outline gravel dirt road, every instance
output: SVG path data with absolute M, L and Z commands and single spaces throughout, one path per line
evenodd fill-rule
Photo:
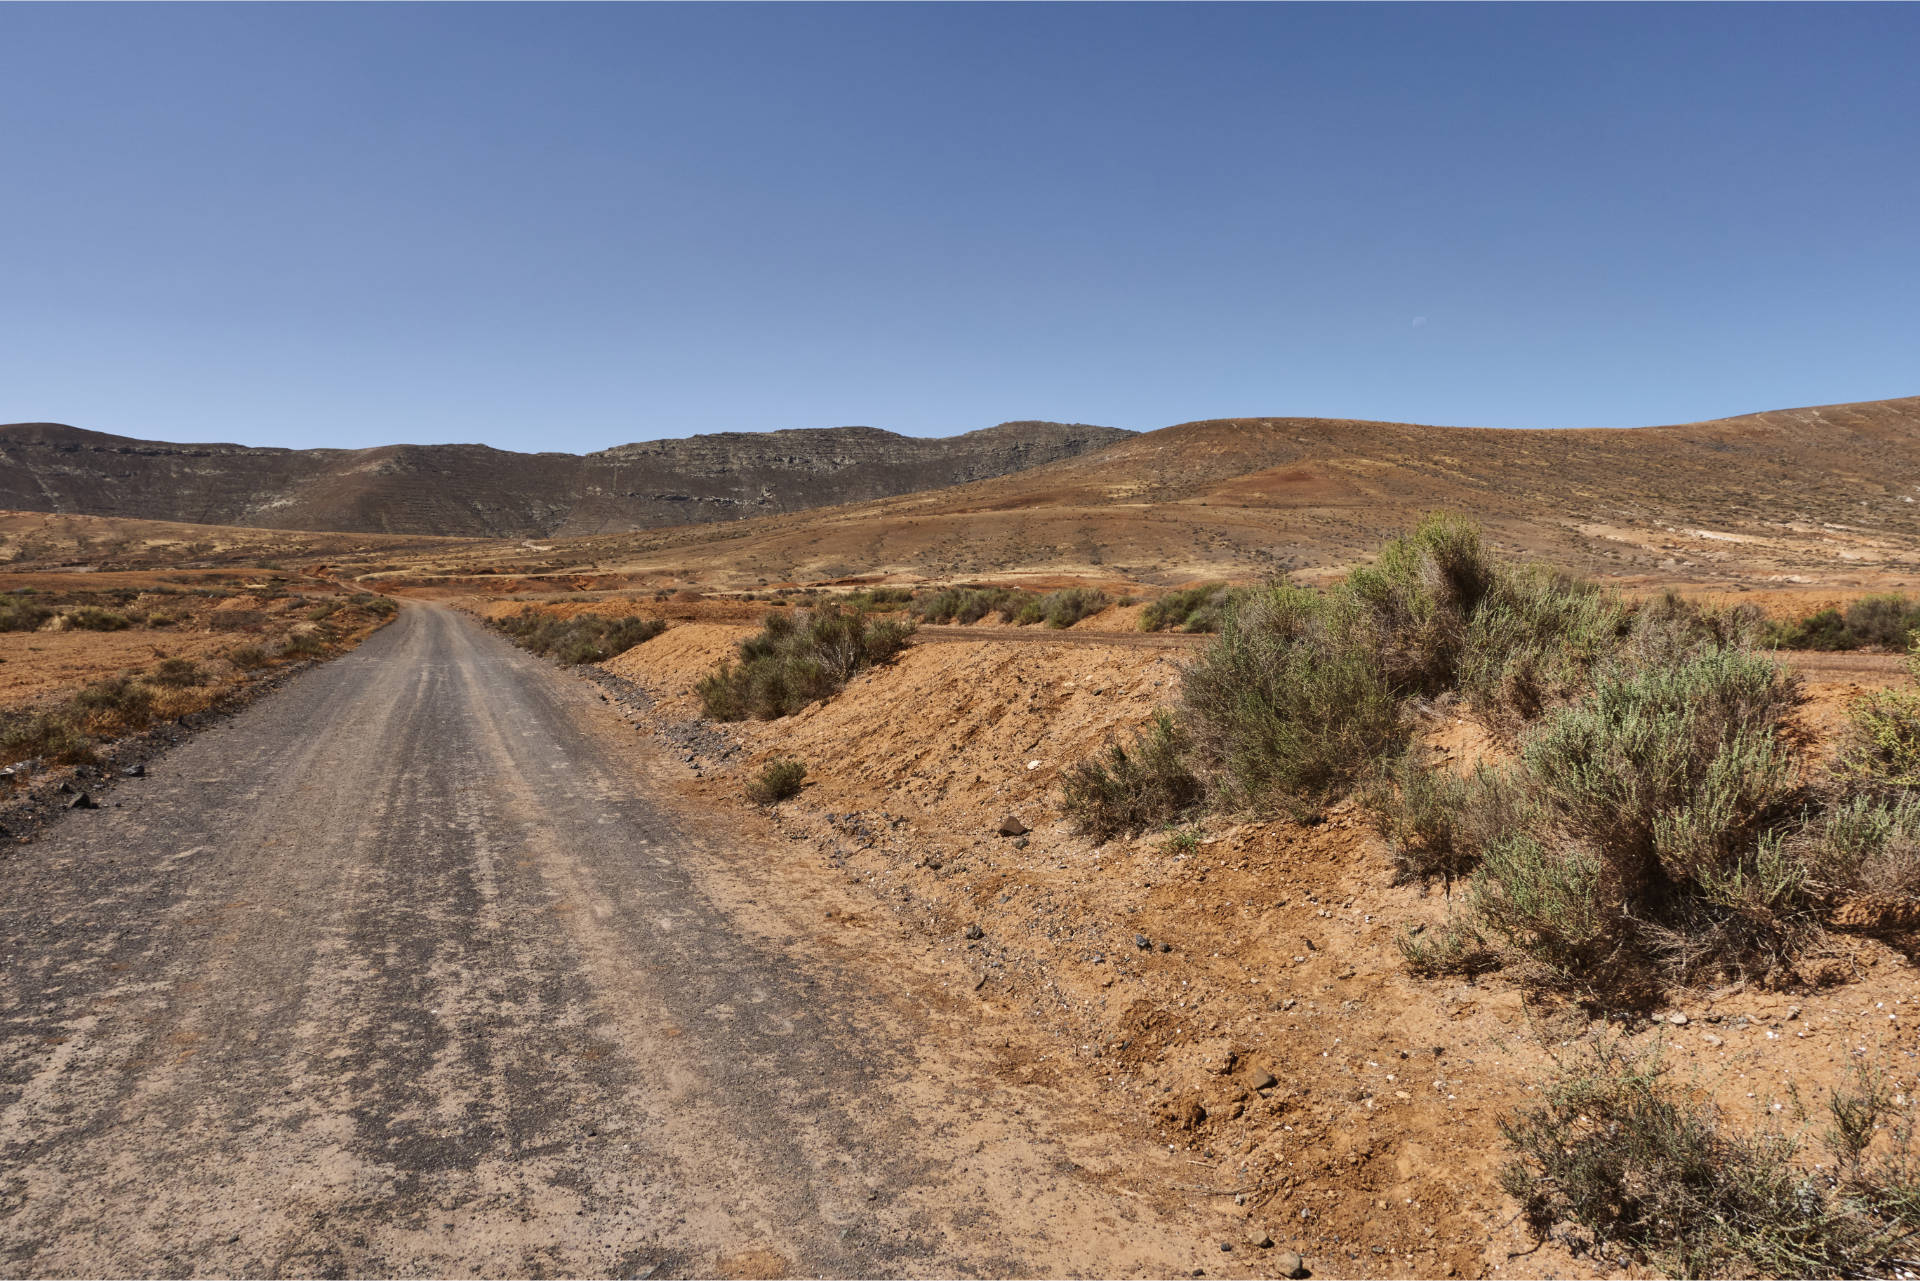
M 996 1078 L 956 1014 L 942 1018 L 878 952 L 862 967 L 798 937 L 779 888 L 753 880 L 750 840 L 673 809 L 634 740 L 592 691 L 444 608 L 415 604 L 358 650 L 308 674 L 111 791 L 105 809 L 75 812 L 0 862 L 0 1271 L 10 1275 L 703 1275 L 1158 1274 L 1234 1271 L 1207 1206 L 1172 1206 L 1128 1191 L 1122 1176 L 1148 1157 L 1051 1115 L 1044 1101 Z

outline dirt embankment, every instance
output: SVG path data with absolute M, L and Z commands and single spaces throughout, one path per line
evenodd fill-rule
M 850 949 L 867 930 L 904 931 L 977 1004 L 983 1028 L 1014 1019 L 1027 1033 L 1005 1041 L 1001 1070 L 1014 1080 L 1047 1082 L 1122 1133 L 1149 1133 L 1181 1162 L 1166 1194 L 1231 1203 L 1273 1250 L 1234 1241 L 1234 1266 L 1260 1271 L 1276 1250 L 1301 1249 L 1324 1275 L 1594 1275 L 1596 1265 L 1558 1241 L 1537 1246 L 1496 1183 L 1505 1156 L 1496 1123 L 1533 1099 L 1573 1039 L 1596 1030 L 1576 1008 L 1533 1000 L 1507 976 L 1430 982 L 1407 974 L 1394 940 L 1400 929 L 1445 918 L 1445 893 L 1394 885 L 1386 846 L 1351 802 L 1317 822 L 1211 819 L 1196 828 L 1095 845 L 1064 822 L 1057 792 L 1062 769 L 1132 732 L 1175 696 L 1186 650 L 1128 645 L 1090 620 L 1046 645 L 975 629 L 971 643 L 916 644 L 889 667 L 861 675 L 834 700 L 776 722 L 717 726 L 700 720 L 693 686 L 751 630 L 741 622 L 689 621 L 603 665 L 652 697 L 636 726 L 677 748 L 689 800 L 708 808 L 745 807 L 743 783 L 772 756 L 798 756 L 810 769 L 804 792 L 769 815 L 788 838 L 792 876 L 840 878 L 871 904 L 834 922 Z M 1907 958 L 1877 942 L 1847 939 L 1782 990 L 1741 987 L 1676 996 L 1685 1023 L 1632 1018 L 1607 1032 L 1667 1044 L 1667 1057 L 1743 1122 L 1816 1129 L 1826 1087 L 1859 1055 L 1881 1060 L 1910 1091 L 1920 997 Z M 1809 670 L 1809 723 L 1826 732 L 1852 693 L 1897 679 L 1891 661 L 1862 672 Z M 1444 717 L 1431 732 L 1465 759 L 1482 736 Z

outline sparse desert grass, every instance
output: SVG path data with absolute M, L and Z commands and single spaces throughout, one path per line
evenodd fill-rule
M 800 791 L 807 773 L 807 766 L 797 759 L 780 757 L 769 761 L 747 785 L 746 791 L 750 800 L 762 805 L 772 805 L 797 795 Z
M 1780 1276 L 1819 1277 L 1884 1275 L 1890 1256 L 1920 1229 L 1920 1164 L 1914 1158 L 1912 1125 L 1892 1109 L 1889 1089 L 1867 1069 L 1833 1089 L 1820 1168 L 1810 1168 L 1804 1142 L 1777 1131 L 1745 1130 L 1668 1078 L 1656 1056 L 1632 1054 L 1604 1042 L 1550 1085 L 1544 1102 L 1499 1125 L 1516 1158 L 1502 1172 L 1502 1184 L 1542 1235 L 1560 1222 L 1573 1221 L 1590 1233 L 1603 1259 L 1678 1276 Z
M 493 621 L 492 625 L 520 647 L 567 664 L 595 663 L 616 656 L 662 633 L 667 627 L 663 620 L 626 616 L 615 618 L 589 613 L 563 618 L 530 607 L 515 615 Z
M 908 643 L 913 625 L 893 619 L 875 620 L 860 612 L 842 610 L 837 604 L 825 603 L 809 610 L 768 614 L 760 632 L 740 643 L 737 662 L 729 661 L 700 681 L 697 690 L 706 715 L 716 720 L 775 719 L 832 696 L 861 670 L 888 661 Z

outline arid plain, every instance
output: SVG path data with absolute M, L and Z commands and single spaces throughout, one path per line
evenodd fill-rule
M 17 900 L 10 920 L 0 1253 L 8 1272 L 809 1274 L 1614 1275 L 1628 1265 L 1579 1231 L 1531 1223 L 1500 1176 L 1511 1156 L 1500 1130 L 1594 1043 L 1650 1048 L 1733 1123 L 1810 1132 L 1860 1061 L 1880 1065 L 1903 1110 L 1917 1090 L 1912 920 L 1824 932 L 1789 965 L 1680 983 L 1613 1006 L 1540 984 L 1519 964 L 1437 976 L 1415 973 L 1402 940 L 1444 930 L 1458 906 L 1453 882 L 1411 876 L 1360 783 L 1313 807 L 1222 804 L 1131 834 L 1090 834 L 1063 799 L 1074 769 L 1147 728 L 1214 637 L 1141 627 L 1156 599 L 1199 584 L 1332 586 L 1434 510 L 1474 521 L 1494 554 L 1591 577 L 1634 603 L 1675 591 L 1690 609 L 1751 612 L 1780 627 L 1901 591 L 1920 599 L 1920 397 L 1628 431 L 1497 431 L 1306 419 L 1241 419 L 1170 426 L 961 485 L 695 525 L 505 538 L 216 526 L 74 511 L 0 513 L 0 599 L 24 621 L 0 635 L 10 873 L 54 908 L 55 930 Z M 895 653 L 789 714 L 718 721 L 702 688 L 765 622 L 830 605 L 919 627 Z M 1805 694 L 1790 718 L 1810 778 L 1829 768 L 1861 697 L 1911 684 L 1894 648 L 1779 652 Z M 1457 698 L 1413 706 L 1412 741 L 1457 775 L 1515 760 L 1521 742 Z M 540 663 L 483 626 L 585 619 L 664 623 L 611 657 Z M 924 615 L 943 589 L 1086 596 L 1066 626 Z M 187 751 L 221 818 L 206 886 L 170 869 L 195 820 L 168 764 Z M 381 816 L 357 851 L 337 833 L 352 785 Z M 797 792 L 768 804 L 748 790 L 777 761 L 806 765 Z M 274 736 L 323 733 L 335 712 L 368 738 L 323 738 L 310 759 Z M 215 1105 L 208 1063 L 233 1068 L 253 1105 Z M 272 778 L 242 782 L 228 739 L 272 762 Z M 289 921 L 310 908 L 329 918 L 277 939 L 250 912 Z M 237 816 L 270 802 L 311 819 L 265 828 Z M 449 867 L 476 857 L 503 879 L 469 884 Z M 283 1166 L 257 1169 L 238 1154 L 261 1143 Z M 125 979 L 69 979 L 94 958 Z M 796 1018 L 818 1044 L 785 1058 Z M 206 993 L 258 981 L 260 1002 Z M 128 1171 L 129 1150 L 179 1170 Z M 388 890 L 417 926 L 382 917 Z

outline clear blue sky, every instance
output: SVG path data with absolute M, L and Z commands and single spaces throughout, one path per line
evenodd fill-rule
M 1920 6 L 479 6 L 0 6 L 0 420 L 55 420 L 142 437 L 297 445 L 446 441 L 571 450 L 694 432 L 860 423 L 931 435 L 1037 416 L 1145 428 L 1218 415 L 1312 414 L 1503 426 L 1635 425 L 1920 391 Z

